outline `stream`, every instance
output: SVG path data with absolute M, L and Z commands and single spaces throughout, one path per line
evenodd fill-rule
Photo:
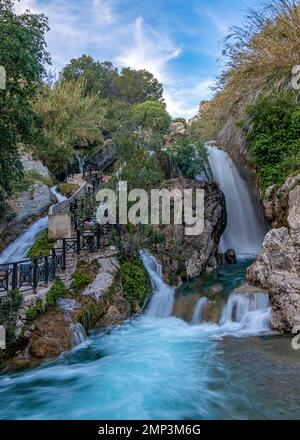
M 270 330 L 269 321 L 271 310 L 268 295 L 259 291 L 239 293 L 232 291 L 244 283 L 246 270 L 259 250 L 264 234 L 263 222 L 255 218 L 256 229 L 235 229 L 240 241 L 235 242 L 233 223 L 242 221 L 237 214 L 250 218 L 254 212 L 251 199 L 244 184 L 241 191 L 229 191 L 230 185 L 235 185 L 239 176 L 227 157 L 215 151 L 210 151 L 210 159 L 215 178 L 223 189 L 229 209 L 233 206 L 231 197 L 235 197 L 236 213 L 229 216 L 227 229 L 222 239 L 221 247 L 238 245 L 239 262 L 234 265 L 221 266 L 217 275 L 205 276 L 185 283 L 177 290 L 163 282 L 161 263 L 147 251 L 141 251 L 141 258 L 150 278 L 153 291 L 150 301 L 142 315 L 135 316 L 121 325 L 92 332 L 91 336 L 71 351 L 54 360 L 48 361 L 36 368 L 13 373 L 0 375 L 0 419 L 173 419 L 177 420 L 206 419 L 300 419 L 300 353 L 292 349 L 290 336 L 279 336 Z M 218 160 L 224 160 L 226 172 L 216 170 Z M 211 298 L 210 291 L 217 284 L 220 292 Z M 241 209 L 247 203 L 246 210 Z

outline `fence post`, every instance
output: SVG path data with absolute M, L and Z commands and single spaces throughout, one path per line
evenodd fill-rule
M 18 286 L 18 264 L 16 263 L 13 264 L 12 281 L 12 290 L 17 290 Z
M 36 257 L 33 261 L 33 293 L 36 294 L 36 292 L 38 284 L 38 265 Z
M 46 287 L 48 287 L 49 277 L 49 269 L 48 256 L 45 256 L 44 259 L 44 265 L 45 279 L 45 283 Z
M 66 270 L 66 240 L 64 237 L 63 242 L 62 260 L 62 270 Z
M 81 231 L 77 230 L 77 238 L 76 247 L 77 253 L 79 256 L 81 248 L 80 239 L 80 232 Z
M 54 280 L 56 277 L 56 252 L 54 248 L 52 251 L 52 276 Z

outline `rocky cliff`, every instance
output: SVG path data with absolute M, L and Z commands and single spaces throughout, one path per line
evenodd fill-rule
M 254 264 L 250 266 L 247 272 L 247 279 L 251 284 L 263 287 L 269 291 L 273 308 L 272 321 L 272 327 L 278 330 L 290 331 L 299 320 L 300 310 L 300 175 L 288 178 L 278 191 L 274 185 L 267 189 L 264 200 L 264 205 L 266 216 L 273 227 L 267 234 L 264 240 L 262 250 Z

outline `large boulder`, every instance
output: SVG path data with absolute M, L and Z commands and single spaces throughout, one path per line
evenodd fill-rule
M 170 283 L 179 284 L 184 278 L 191 279 L 205 272 L 212 273 L 217 269 L 219 240 L 226 227 L 226 209 L 224 196 L 218 185 L 214 182 L 206 182 L 180 178 L 171 180 L 164 182 L 164 187 L 170 190 L 177 188 L 182 190 L 187 189 L 204 189 L 204 231 L 198 235 L 186 235 L 186 224 L 176 225 L 172 224 L 168 225 L 163 225 L 155 227 L 155 231 L 163 235 L 165 239 L 162 244 L 158 244 L 154 250 L 163 265 L 165 276 Z
M 22 155 L 20 159 L 25 173 L 29 172 L 33 172 L 43 177 L 48 178 L 51 176 L 49 171 L 48 168 L 43 165 L 41 161 L 37 160 L 34 160 L 30 157 L 26 155 Z
M 276 201 L 274 207 L 274 224 L 286 224 L 286 226 L 275 228 L 268 232 L 263 243 L 262 250 L 257 259 L 248 269 L 247 274 L 247 279 L 251 284 L 263 287 L 269 291 L 273 308 L 272 325 L 275 329 L 281 330 L 290 331 L 297 322 L 300 311 L 300 181 L 299 176 L 289 178 L 281 188 L 279 193 L 272 196 Z

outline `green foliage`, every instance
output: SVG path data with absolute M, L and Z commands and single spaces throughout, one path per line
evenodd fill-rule
M 91 56 L 83 55 L 77 59 L 72 59 L 68 65 L 64 68 L 60 74 L 61 81 L 69 81 L 81 79 L 85 79 L 85 91 L 86 95 L 95 94 L 101 99 L 105 99 L 111 101 L 121 101 L 130 105 L 150 100 L 162 100 L 162 95 L 163 91 L 162 86 L 151 73 L 144 70 L 136 70 L 129 68 L 125 68 L 120 71 L 111 63 L 107 61 L 103 62 L 95 61 Z
M 261 188 L 264 189 L 273 184 L 282 184 L 288 176 L 300 170 L 300 108 L 293 94 L 285 94 L 283 95 L 272 95 L 258 100 L 256 104 L 247 108 L 247 114 L 251 118 L 252 126 L 252 130 L 247 136 L 249 143 L 252 160 L 257 169 Z
M 121 275 L 122 279 L 123 293 L 124 297 L 128 300 L 130 304 L 134 304 L 136 302 L 141 306 L 143 305 L 145 300 L 150 292 L 150 285 L 148 276 L 144 268 L 140 259 L 136 259 L 132 261 L 127 261 L 121 264 Z
M 80 260 L 77 265 L 76 271 L 73 274 L 71 283 L 70 288 L 75 294 L 81 293 L 88 285 L 92 283 L 96 276 L 99 270 L 100 266 L 97 260 L 90 261 Z
M 13 2 L 5 0 L 0 2 L 0 65 L 4 66 L 6 71 L 6 90 L 0 89 L 0 143 L 1 147 L 0 164 L 0 214 L 2 214 L 5 206 L 4 200 L 11 193 L 13 183 L 22 178 L 22 170 L 17 145 L 19 143 L 27 143 L 33 140 L 36 134 L 34 127 L 35 116 L 32 110 L 31 101 L 35 95 L 40 85 L 42 77 L 45 72 L 44 67 L 45 63 L 49 62 L 49 57 L 45 50 L 46 45 L 44 35 L 48 29 L 46 17 L 39 15 L 34 15 L 27 12 L 21 15 L 14 14 Z
M 4 325 L 6 332 L 6 343 L 7 353 L 9 353 L 13 346 L 16 341 L 15 332 L 15 328 L 17 320 L 19 310 L 23 302 L 23 298 L 19 291 L 15 290 L 11 290 L 4 295 L 0 297 L 0 325 Z
M 26 317 L 28 321 L 32 321 L 36 319 L 39 314 L 43 311 L 43 303 L 41 299 L 38 299 L 34 306 L 30 306 L 26 311 Z
M 65 286 L 62 280 L 58 279 L 56 279 L 50 289 L 46 297 L 47 305 L 50 306 L 54 306 L 57 300 L 58 299 L 64 297 L 66 290 Z
M 91 95 L 85 96 L 85 81 L 83 79 L 76 81 L 76 80 L 59 82 L 52 88 L 46 84 L 34 105 L 35 112 L 40 116 L 44 129 L 44 142 L 35 144 L 33 147 L 34 154 L 43 161 L 57 178 L 61 178 L 65 174 L 68 165 L 72 160 L 75 154 L 75 148 L 89 147 L 101 144 L 103 140 L 100 128 L 104 122 L 104 111 L 103 106 L 97 95 Z
M 174 118 L 172 121 L 173 123 L 180 122 L 186 125 L 186 123 L 187 123 L 185 118 L 177 117 L 178 118 Z
M 48 229 L 47 229 L 41 233 L 37 238 L 35 242 L 30 249 L 28 253 L 28 257 L 32 259 L 38 257 L 49 255 L 54 247 L 55 247 L 56 240 L 49 239 L 48 236 Z
M 185 177 L 192 179 L 196 178 L 198 174 L 199 176 L 206 169 L 208 161 L 208 154 L 206 149 L 203 143 L 197 142 L 193 142 L 188 138 L 183 138 L 177 142 L 173 151 L 172 150 L 172 155 L 175 159 L 180 169 Z
M 66 182 L 64 183 L 60 183 L 57 187 L 58 192 L 68 198 L 72 196 L 79 188 L 79 186 L 73 183 Z
M 139 127 L 143 130 L 150 130 L 155 131 L 161 133 L 166 133 L 170 126 L 171 120 L 170 116 L 167 112 L 164 104 L 160 102 L 156 101 L 145 101 L 145 102 L 137 104 L 133 107 L 133 115 L 136 122 Z

